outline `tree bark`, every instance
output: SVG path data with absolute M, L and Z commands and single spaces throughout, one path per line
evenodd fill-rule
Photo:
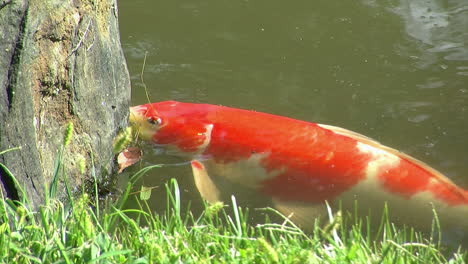
M 130 93 L 130 85 L 129 76 L 119 39 L 117 6 L 116 0 L 0 0 L 0 152 L 15 147 L 21 148 L 0 155 L 0 161 L 16 178 L 35 208 L 44 200 L 44 186 L 50 183 L 54 174 L 56 160 L 63 145 L 65 128 L 69 122 L 73 122 L 75 130 L 71 143 L 64 149 L 63 167 L 71 187 L 78 188 L 94 173 L 99 177 L 110 174 L 113 167 L 112 142 L 118 130 L 126 126 Z M 0 168 L 0 178 L 3 194 L 15 200 L 23 197 L 18 187 L 5 170 Z

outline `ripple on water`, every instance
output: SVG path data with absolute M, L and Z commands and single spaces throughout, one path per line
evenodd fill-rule
M 432 0 L 401 0 L 398 6 L 391 10 L 402 18 L 406 34 L 416 41 L 415 43 L 421 54 L 417 55 L 418 62 L 416 66 L 420 69 L 425 69 L 439 64 L 441 68 L 445 70 L 449 68 L 448 65 L 439 63 L 441 58 L 446 61 L 457 62 L 468 61 L 468 3 L 464 0 L 458 0 L 450 1 L 444 5 L 444 1 Z M 457 66 L 454 67 L 456 75 L 468 76 L 468 65 Z M 440 57 L 435 54 L 440 54 Z
M 429 77 L 426 82 L 421 84 L 417 84 L 417 87 L 420 89 L 433 89 L 440 88 L 444 87 L 445 83 L 445 81 L 435 77 Z

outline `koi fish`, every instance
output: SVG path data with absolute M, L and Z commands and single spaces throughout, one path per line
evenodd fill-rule
M 360 213 L 376 212 L 380 216 L 385 203 L 390 213 L 398 221 L 429 230 L 433 220 L 433 209 L 437 212 L 440 222 L 447 226 L 451 225 L 468 227 L 468 191 L 460 188 L 439 172 L 420 161 L 394 149 L 385 146 L 367 137 L 340 127 L 313 123 L 270 114 L 215 105 L 166 101 L 130 107 L 130 122 L 138 131 L 141 139 L 167 149 L 168 153 L 190 158 L 195 184 L 202 197 L 212 203 L 218 201 L 230 191 L 223 190 L 223 186 L 234 185 L 239 186 L 270 200 L 277 209 L 286 215 L 290 215 L 293 221 L 303 226 L 310 225 L 318 217 L 327 216 L 325 200 L 332 206 L 352 211 L 357 204 Z

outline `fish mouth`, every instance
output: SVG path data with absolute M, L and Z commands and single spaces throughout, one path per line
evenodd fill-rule
M 145 113 L 147 108 L 144 106 L 134 106 L 130 108 L 129 123 L 137 138 L 141 138 L 139 139 L 146 141 L 150 141 L 155 133 L 157 132 L 157 129 L 148 122 L 147 118 L 144 113 Z

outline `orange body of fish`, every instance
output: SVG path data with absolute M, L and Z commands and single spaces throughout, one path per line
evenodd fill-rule
M 142 139 L 168 149 L 169 153 L 190 158 L 196 185 L 202 196 L 210 202 L 218 201 L 225 192 L 224 186 L 231 184 L 243 187 L 271 200 L 275 207 L 303 226 L 312 224 L 316 217 L 326 216 L 325 200 L 333 207 L 340 205 L 344 209 L 354 210 L 355 200 L 361 213 L 372 211 L 379 216 L 385 203 L 389 207 L 391 216 L 401 222 L 428 230 L 432 223 L 434 208 L 444 226 L 456 226 L 466 230 L 468 213 L 468 191 L 457 186 L 439 172 L 420 161 L 359 134 L 342 128 L 307 122 L 270 114 L 215 105 L 166 101 L 131 107 L 130 123 L 137 128 Z

